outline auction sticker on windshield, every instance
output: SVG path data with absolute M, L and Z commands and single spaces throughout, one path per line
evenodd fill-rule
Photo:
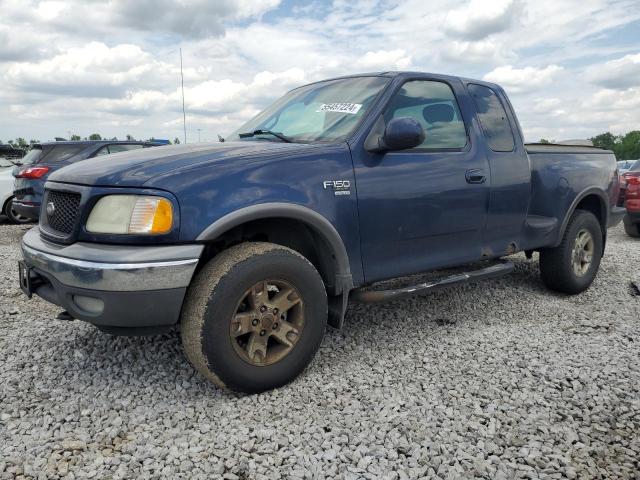
M 328 104 L 322 104 L 316 112 L 332 112 L 353 114 L 357 114 L 361 108 L 363 104 L 345 103 L 330 103 Z

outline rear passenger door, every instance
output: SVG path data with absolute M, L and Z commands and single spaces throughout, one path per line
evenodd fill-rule
M 491 172 L 491 181 L 487 222 L 484 242 L 487 250 L 493 257 L 519 249 L 527 214 L 531 191 L 531 174 L 529 161 L 517 123 L 507 99 L 503 91 L 484 85 L 469 83 L 467 87 L 474 104 L 481 129 L 486 140 L 483 144 Z
M 473 130 L 466 126 L 475 113 L 461 83 L 425 79 L 407 80 L 399 86 L 382 113 L 385 123 L 397 117 L 410 117 L 418 121 L 426 131 L 425 141 L 417 148 L 380 154 L 353 148 L 353 154 L 358 200 L 362 258 L 366 282 L 474 261 L 482 257 L 482 237 L 486 219 L 490 181 L 488 164 L 483 151 L 477 148 L 478 141 Z

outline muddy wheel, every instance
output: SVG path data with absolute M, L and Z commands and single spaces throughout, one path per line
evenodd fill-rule
M 204 376 L 219 386 L 242 392 L 258 392 L 278 387 L 291 381 L 304 370 L 315 354 L 323 337 L 327 319 L 327 301 L 325 288 L 322 279 L 312 264 L 297 252 L 278 245 L 255 242 L 234 246 L 215 257 L 197 274 L 188 290 L 181 318 L 181 338 L 187 357 Z
M 593 281 L 598 271 L 603 251 L 603 240 L 601 227 L 596 217 L 590 212 L 582 210 L 575 210 L 567 226 L 561 242 L 558 247 L 541 250 L 540 255 L 540 268 L 542 280 L 550 288 L 557 291 L 570 294 L 577 294 L 587 289 Z

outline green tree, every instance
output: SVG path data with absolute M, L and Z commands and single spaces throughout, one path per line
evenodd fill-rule
M 546 139 L 542 138 L 541 138 L 538 143 L 543 144 L 551 144 L 552 142 Z
M 594 146 L 614 151 L 616 145 L 619 141 L 619 137 L 609 132 L 606 132 L 595 136 L 590 139 L 593 142 Z
M 79 141 L 81 140 L 81 136 L 76 134 L 72 134 L 70 138 L 71 141 Z
M 181 143 L 179 138 L 177 137 L 175 137 L 173 143 L 175 144 L 179 144 Z
M 96 141 L 102 140 L 102 139 L 101 135 L 97 133 L 94 133 L 88 136 L 89 140 Z
M 616 157 L 620 160 L 640 159 L 640 130 L 634 130 L 621 137 L 619 143 L 615 145 L 614 152 L 616 153 Z
M 30 139 L 29 141 L 29 145 L 31 145 L 35 144 L 40 143 L 40 141 L 36 139 Z
M 126 136 L 126 140 L 131 141 L 135 140 L 135 139 L 132 135 L 128 134 Z

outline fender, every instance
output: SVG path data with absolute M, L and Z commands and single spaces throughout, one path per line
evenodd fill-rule
M 348 255 L 345 247 L 339 234 L 333 225 L 323 216 L 310 208 L 296 204 L 274 202 L 254 205 L 242 208 L 226 215 L 217 220 L 198 235 L 196 240 L 201 242 L 213 240 L 234 227 L 250 221 L 272 217 L 279 217 L 299 220 L 313 228 L 316 232 L 320 234 L 330 247 L 336 260 L 336 285 L 340 293 L 347 294 L 353 285 Z
M 555 247 L 559 245 L 565 232 L 568 223 L 578 204 L 589 195 L 597 195 L 605 206 L 602 213 L 603 217 L 603 236 L 606 236 L 606 228 L 607 230 L 609 212 L 606 207 L 608 204 L 608 198 L 606 194 L 602 189 L 595 187 L 589 187 L 582 191 L 575 197 L 567 211 L 560 228 L 555 242 L 553 246 Z

